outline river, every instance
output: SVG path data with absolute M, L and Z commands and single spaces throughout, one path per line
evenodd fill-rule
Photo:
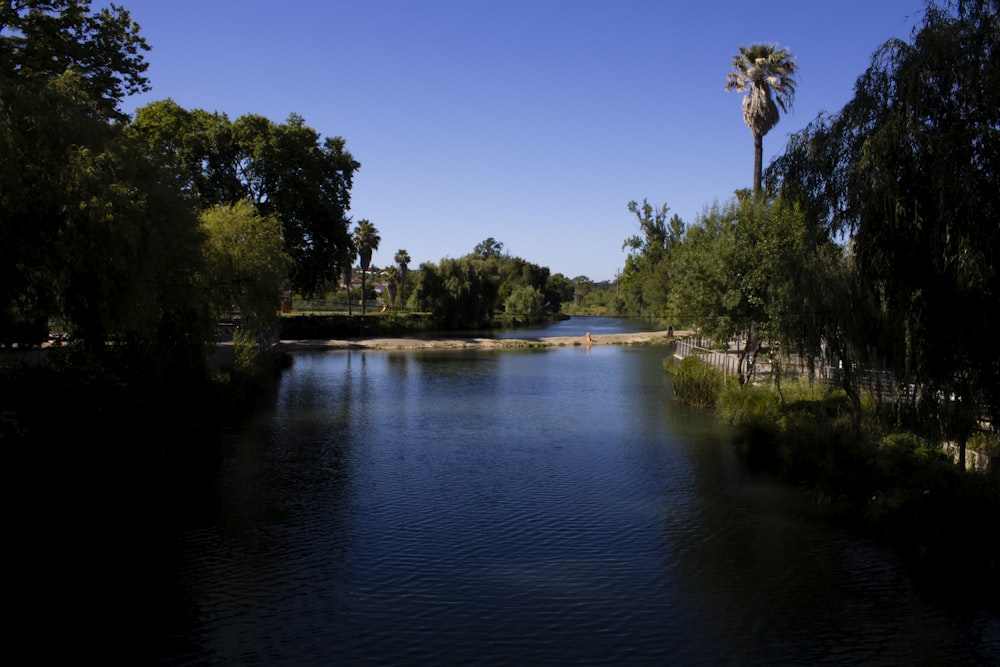
M 1000 664 L 1000 621 L 993 612 L 934 601 L 923 595 L 893 552 L 834 526 L 795 490 L 747 476 L 735 458 L 729 432 L 709 414 L 675 405 L 661 362 L 669 347 L 605 345 L 515 350 L 479 349 L 297 352 L 271 402 L 223 442 L 224 452 L 205 501 L 189 505 L 178 519 L 162 564 L 161 613 L 149 649 L 156 664 L 173 665 L 818 665 Z M 575 317 L 531 336 L 564 336 L 642 330 L 641 321 Z

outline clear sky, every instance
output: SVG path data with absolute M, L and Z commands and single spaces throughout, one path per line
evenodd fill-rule
M 186 108 L 225 112 L 232 120 L 251 112 L 282 123 L 294 112 L 323 136 L 341 136 L 360 166 L 352 190 L 350 218 L 371 220 L 382 240 L 372 264 L 386 267 L 399 249 L 407 249 L 413 266 L 463 256 L 490 236 L 504 244 L 504 251 L 570 277 L 612 280 L 624 264 L 623 240 L 640 232 L 628 201 L 665 205 L 689 224 L 708 206 L 752 185 L 753 141 L 742 119 L 741 96 L 723 88 L 737 47 L 760 41 L 789 49 L 799 65 L 795 106 L 764 139 L 764 163 L 783 151 L 788 138 L 823 112 L 837 112 L 853 95 L 853 86 L 877 48 L 889 38 L 908 39 L 923 10 L 923 0 L 824 0 L 768 5 L 770 12 L 744 1 L 586 0 L 116 0 L 130 12 L 152 49 L 147 55 L 152 92 L 126 100 L 125 112 L 166 97 Z

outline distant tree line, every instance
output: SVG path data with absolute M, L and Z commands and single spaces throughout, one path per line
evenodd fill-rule
M 412 275 L 408 304 L 411 309 L 430 313 L 447 327 L 458 330 L 487 328 L 493 325 L 496 314 L 500 312 L 536 319 L 560 312 L 563 302 L 573 298 L 573 284 L 561 274 L 551 274 L 549 269 L 504 252 L 502 243 L 491 237 L 476 245 L 472 252 L 458 259 L 444 258 L 437 264 L 425 262 Z

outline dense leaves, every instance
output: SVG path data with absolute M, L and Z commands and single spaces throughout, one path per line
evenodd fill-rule
M 436 319 L 453 329 L 482 329 L 492 325 L 497 311 L 502 310 L 510 314 L 536 317 L 559 312 L 563 299 L 572 294 L 573 285 L 561 274 L 550 275 L 549 269 L 502 252 L 503 244 L 491 237 L 475 246 L 472 252 L 459 259 L 443 259 L 439 264 L 423 263 L 415 277 L 409 304 L 413 309 L 430 312 Z
M 625 241 L 630 253 L 621 285 L 631 313 L 665 314 L 677 326 L 690 326 L 714 340 L 745 339 L 749 358 L 765 340 L 780 342 L 784 351 L 797 353 L 810 364 L 823 360 L 832 365 L 857 411 L 864 382 L 877 382 L 907 400 L 893 400 L 900 422 L 935 415 L 922 426 L 940 429 L 941 435 L 964 442 L 981 417 L 1000 418 L 1000 354 L 991 339 L 991 322 L 1000 300 L 1000 283 L 995 258 L 1000 247 L 1000 78 L 998 2 L 979 1 L 928 6 L 911 42 L 890 40 L 874 54 L 870 67 L 858 78 L 853 99 L 838 113 L 821 115 L 789 140 L 786 150 L 767 170 L 766 189 L 757 196 L 739 191 L 730 203 L 715 205 L 684 229 L 677 245 L 664 244 L 666 211 L 630 203 L 643 233 Z M 760 80 L 787 94 L 795 90 L 782 76 L 793 72 L 782 54 L 752 53 L 748 48 L 734 62 L 730 88 L 751 94 Z M 776 116 L 753 118 L 752 105 L 744 105 L 748 125 L 756 135 L 773 126 Z M 761 68 L 776 68 L 761 80 Z
M 234 204 L 243 200 L 251 202 L 263 216 L 272 216 L 281 222 L 285 252 L 293 259 L 289 279 L 294 290 L 305 295 L 323 291 L 339 277 L 352 244 L 349 227 L 350 189 L 359 164 L 347 150 L 343 137 L 323 138 L 294 113 L 282 125 L 250 113 L 232 121 L 224 114 L 184 109 L 171 100 L 162 100 L 138 109 L 128 132 L 144 146 L 149 159 L 168 166 L 172 182 L 200 208 Z
M 51 318 L 62 319 L 87 346 L 96 347 L 108 339 L 146 341 L 178 327 L 204 327 L 193 287 L 200 261 L 196 220 L 154 164 L 144 160 L 116 121 L 124 117 L 117 108 L 124 95 L 146 89 L 144 52 L 147 48 L 126 11 L 113 6 L 91 15 L 88 2 L 24 2 L 0 6 L 0 187 L 0 327 L 6 339 L 25 323 L 35 323 L 44 333 Z
M 995 418 L 1000 415 L 1000 359 L 990 338 L 992 317 L 1000 297 L 1000 280 L 994 260 L 1000 240 L 1000 59 L 1000 22 L 997 2 L 961 2 L 947 8 L 929 5 L 912 42 L 888 41 L 874 56 L 872 65 L 857 81 L 854 98 L 839 114 L 819 119 L 791 141 L 788 151 L 769 169 L 769 179 L 786 195 L 804 203 L 815 224 L 845 235 L 850 241 L 860 282 L 874 294 L 884 318 L 875 328 L 890 334 L 882 342 L 884 356 L 897 376 L 914 379 L 958 399 L 958 405 L 986 404 Z

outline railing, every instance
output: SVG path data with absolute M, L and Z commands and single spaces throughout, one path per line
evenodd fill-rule
M 728 375 L 738 375 L 739 352 L 732 350 L 716 350 L 695 345 L 691 339 L 677 340 L 675 356 L 680 359 L 692 356 L 700 357 L 704 362 L 718 368 Z
M 677 341 L 675 355 L 678 359 L 696 355 L 706 363 L 718 368 L 728 375 L 735 376 L 739 375 L 739 359 L 741 351 L 737 344 L 727 344 L 725 349 L 709 348 L 697 345 L 691 338 Z M 814 381 L 827 384 L 839 384 L 843 372 L 840 368 L 823 364 L 810 364 L 797 356 L 791 355 L 780 359 L 780 371 L 783 377 L 791 378 L 812 377 Z M 769 380 L 774 372 L 770 356 L 766 354 L 759 354 L 755 360 L 753 374 L 755 381 L 760 382 Z

